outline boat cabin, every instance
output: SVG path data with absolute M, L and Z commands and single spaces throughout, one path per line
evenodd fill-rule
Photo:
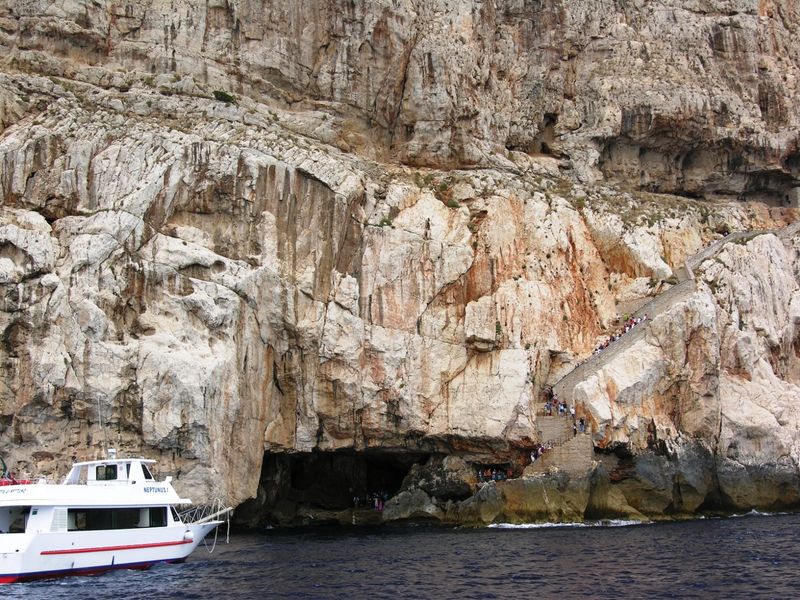
M 0 508 L 0 534 L 30 532 L 29 523 L 33 524 L 34 530 L 53 532 L 90 531 L 165 527 L 181 523 L 180 517 L 173 506 L 99 507 L 66 507 L 32 506 L 8 506 Z
M 119 485 L 133 485 L 155 480 L 147 465 L 154 464 L 155 460 L 125 458 L 127 459 L 115 459 L 75 463 L 63 482 L 64 485 L 96 485 L 100 486 Z

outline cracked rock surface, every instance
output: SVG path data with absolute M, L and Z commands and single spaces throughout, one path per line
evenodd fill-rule
M 0 446 L 8 461 L 33 474 L 60 474 L 68 457 L 93 458 L 104 444 L 154 458 L 195 501 L 221 496 L 236 504 L 258 494 L 264 454 L 389 450 L 457 459 L 459 480 L 436 471 L 426 486 L 407 485 L 392 509 L 402 519 L 419 513 L 456 522 L 686 513 L 708 507 L 777 507 L 800 501 L 798 430 L 800 387 L 800 244 L 797 233 L 776 234 L 797 219 L 797 137 L 798 12 L 793 2 L 654 2 L 623 6 L 613 2 L 391 2 L 328 4 L 316 11 L 302 2 L 0 2 L 0 266 Z M 617 319 L 684 280 L 689 269 L 693 287 L 649 316 L 649 324 L 574 385 L 568 399 L 590 425 L 595 474 L 539 476 L 491 486 L 462 501 L 468 464 L 513 461 L 538 441 L 542 394 L 619 327 Z M 755 233 L 722 244 L 696 265 L 686 261 L 731 230 Z

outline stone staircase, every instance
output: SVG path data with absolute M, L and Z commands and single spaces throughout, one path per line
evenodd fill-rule
M 528 476 L 546 471 L 550 466 L 555 466 L 572 474 L 584 473 L 591 467 L 593 446 L 590 435 L 586 434 L 575 435 L 572 428 L 573 420 L 570 416 L 545 415 L 539 414 L 536 421 L 538 438 L 541 443 L 552 447 L 525 469 L 524 474 Z
M 593 443 L 590 433 L 579 433 L 573 437 L 570 426 L 570 438 L 547 451 L 524 470 L 524 477 L 547 471 L 551 467 L 555 467 L 572 475 L 583 475 L 591 469 L 593 461 Z M 569 418 L 564 421 L 571 421 Z
M 542 415 L 536 417 L 536 423 L 539 440 L 543 443 L 551 442 L 555 444 L 559 444 L 572 437 L 572 419 L 568 416 L 552 416 Z
M 694 270 L 704 261 L 714 257 L 726 244 L 772 232 L 784 241 L 800 232 L 800 221 L 779 230 L 745 231 L 734 232 L 716 241 L 687 259 L 684 265 L 674 271 L 679 282 L 643 305 L 634 313 L 635 317 L 648 316 L 648 320 L 641 323 L 600 353 L 590 356 L 561 378 L 553 387 L 553 392 L 561 399 L 572 405 L 572 393 L 576 385 L 590 374 L 604 366 L 644 337 L 652 319 L 695 292 L 696 288 Z M 542 415 L 537 417 L 537 427 L 541 443 L 553 442 L 554 447 L 525 469 L 526 475 L 543 472 L 553 465 L 570 473 L 584 473 L 591 467 L 593 452 L 591 433 L 572 435 L 572 418 Z
M 574 387 L 591 373 L 599 369 L 644 337 L 651 320 L 677 303 L 687 298 L 696 291 L 694 270 L 704 261 L 716 256 L 726 244 L 768 233 L 773 233 L 784 240 L 800 232 L 800 221 L 779 230 L 762 230 L 733 232 L 718 240 L 686 259 L 685 264 L 674 271 L 679 282 L 641 306 L 632 316 L 639 317 L 648 315 L 648 320 L 638 325 L 604 350 L 585 359 L 558 381 L 553 387 L 554 394 L 570 403 Z
M 558 381 L 553 387 L 554 394 L 570 403 L 574 387 L 590 374 L 604 366 L 620 353 L 624 351 L 643 338 L 651 320 L 656 316 L 679 301 L 689 297 L 695 290 L 695 283 L 693 279 L 688 279 L 673 286 L 641 307 L 633 316 L 638 317 L 648 316 L 648 320 L 639 324 L 603 351 L 588 357 Z

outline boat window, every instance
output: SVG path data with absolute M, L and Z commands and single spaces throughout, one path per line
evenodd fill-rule
M 144 475 L 145 479 L 149 479 L 150 480 L 154 479 L 150 471 L 146 465 L 142 463 L 142 468 Z
M 79 530 L 86 530 L 87 526 L 86 511 L 69 510 L 67 519 L 68 527 L 68 531 Z
M 6 526 L 8 528 L 0 527 L 4 532 L 13 533 L 24 533 L 27 525 L 27 523 L 31 508 L 30 506 L 16 506 L 7 509 L 7 513 L 2 515 L 2 521 Z
M 166 507 L 151 507 L 149 510 L 149 527 L 163 527 L 167 525 L 166 518 Z
M 101 481 L 109 481 L 117 479 L 117 464 L 111 465 L 101 465 L 96 467 L 96 480 Z
M 123 509 L 112 509 L 112 529 L 125 529 L 137 527 L 139 522 L 139 508 L 125 508 Z
M 126 469 L 126 478 L 129 479 L 130 479 L 130 477 L 131 463 L 125 463 Z
M 89 531 L 121 529 L 130 529 L 140 527 L 142 509 L 138 508 L 81 508 L 68 510 L 68 531 L 85 530 Z M 142 526 L 161 527 L 166 526 L 166 507 L 149 507 L 143 510 L 149 510 L 149 523 Z
M 174 522 L 179 523 L 181 522 L 180 516 L 175 508 L 176 507 L 171 506 L 170 509 L 173 519 Z

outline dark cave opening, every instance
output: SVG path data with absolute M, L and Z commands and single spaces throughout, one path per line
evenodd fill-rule
M 288 484 L 291 495 L 304 505 L 316 508 L 331 510 L 340 510 L 353 506 L 353 498 L 357 496 L 363 498 L 373 492 L 386 492 L 392 495 L 398 491 L 412 464 L 427 459 L 427 455 L 414 455 L 380 452 L 357 453 L 340 451 L 289 455 L 290 474 Z
M 557 115 L 552 113 L 546 113 L 539 127 L 539 132 L 531 146 L 532 153 L 541 154 L 554 154 L 553 150 L 556 139 L 555 127 L 557 120 Z
M 359 506 L 366 506 L 368 496 L 374 493 L 384 493 L 391 497 L 399 491 L 406 476 L 413 465 L 426 462 L 430 454 L 381 450 L 356 451 L 350 450 L 342 450 L 334 452 L 286 453 L 266 453 L 263 463 L 258 497 L 243 504 L 238 511 L 242 522 L 291 524 L 298 521 L 300 513 L 311 511 L 342 511 L 355 507 L 354 498 L 358 498 Z

